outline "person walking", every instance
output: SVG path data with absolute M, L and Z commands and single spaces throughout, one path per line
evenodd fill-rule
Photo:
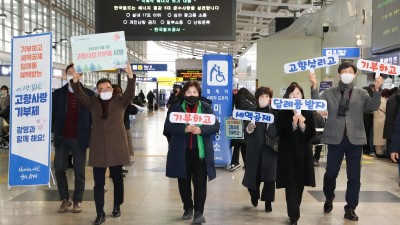
M 299 112 L 295 110 L 282 110 L 278 112 L 277 121 L 277 129 L 279 137 L 279 141 L 277 171 L 277 177 L 276 188 L 285 188 L 285 192 L 288 216 L 290 220 L 290 225 L 296 225 L 300 217 L 300 207 L 302 200 L 303 191 L 305 186 L 315 187 L 315 177 L 313 163 L 313 159 L 311 147 L 311 139 L 315 134 L 314 118 L 311 111 L 304 111 Z M 297 83 L 293 82 L 286 90 L 283 98 L 298 99 L 304 99 L 304 93 L 302 88 Z
M 219 123 L 217 119 L 213 125 L 196 125 L 177 123 L 171 123 L 168 116 L 173 112 L 209 114 L 214 114 L 211 106 L 205 102 L 200 100 L 201 92 L 201 87 L 197 81 L 189 81 L 183 86 L 182 91 L 184 98 L 177 103 L 172 105 L 168 112 L 164 126 L 164 130 L 171 135 L 167 157 L 166 170 L 166 176 L 172 178 L 178 178 L 178 185 L 184 211 L 182 219 L 187 220 L 193 219 L 193 224 L 205 223 L 206 221 L 203 215 L 207 192 L 207 176 L 210 181 L 216 178 L 216 173 L 214 159 L 214 150 L 211 136 L 219 131 Z M 192 189 L 192 182 L 193 184 L 193 192 Z
M 135 76 L 131 69 L 130 64 L 127 64 L 126 71 L 128 75 L 128 83 L 125 92 L 121 95 L 113 95 L 113 88 L 110 80 L 103 78 L 98 81 L 96 85 L 99 96 L 89 96 L 84 93 L 79 82 L 79 74 L 75 73 L 71 84 L 76 97 L 80 103 L 90 110 L 93 120 L 90 146 L 89 165 L 93 167 L 94 187 L 94 194 L 97 216 L 94 223 L 99 224 L 105 222 L 104 199 L 105 172 L 108 166 L 114 185 L 114 205 L 112 213 L 113 218 L 121 215 L 120 205 L 124 202 L 124 192 L 122 172 L 122 166 L 130 164 L 126 130 L 123 122 L 123 117 L 127 107 L 130 104 L 135 92 Z
M 85 169 L 87 149 L 89 147 L 91 123 L 91 114 L 83 105 L 79 103 L 73 90 L 69 82 L 62 87 L 54 91 L 52 97 L 52 117 L 53 141 L 55 149 L 54 166 L 57 183 L 57 187 L 61 201 L 61 205 L 59 209 L 59 213 L 66 213 L 73 202 L 73 213 L 80 213 L 82 210 L 82 201 L 85 188 Z M 69 194 L 68 182 L 66 172 L 69 162 L 70 152 L 74 160 L 73 167 L 75 180 L 73 197 L 71 202 Z M 74 65 L 71 64 L 66 67 L 67 81 L 72 80 L 75 73 Z M 81 90 L 88 96 L 93 96 L 94 94 L 91 90 L 80 85 Z M 80 74 L 78 78 L 80 79 Z
M 235 170 L 240 167 L 239 158 L 239 153 L 241 153 L 243 161 L 243 165 L 245 166 L 246 162 L 246 154 L 247 144 L 246 137 L 241 138 L 243 139 L 232 139 L 230 145 L 231 149 L 233 146 L 233 151 L 230 165 L 228 166 L 227 170 L 231 172 Z M 234 98 L 234 105 L 236 109 L 241 110 L 250 110 L 250 109 L 255 107 L 256 103 L 256 100 L 254 96 L 245 88 L 240 88 Z
M 309 73 L 309 80 L 311 84 L 311 95 L 313 99 L 323 99 L 327 101 L 328 117 L 321 138 L 321 142 L 328 145 L 327 165 L 323 183 L 323 191 L 326 198 L 323 209 L 325 213 L 330 213 L 333 208 L 333 201 L 335 197 L 336 181 L 344 156 L 346 156 L 347 181 L 346 198 L 347 203 L 344 207 L 344 218 L 353 221 L 358 221 L 359 218 L 355 212 L 359 202 L 359 195 L 361 184 L 360 180 L 361 170 L 361 157 L 363 152 L 362 147 L 367 144 L 367 140 L 363 122 L 363 111 L 374 111 L 379 108 L 381 101 L 381 94 L 379 91 L 382 84 L 382 77 L 375 78 L 375 87 L 372 98 L 365 89 L 356 88 L 353 81 L 356 75 L 357 67 L 350 62 L 344 62 L 339 65 L 338 70 L 340 78 L 339 85 L 326 90 L 319 96 L 317 85 L 316 77 L 314 73 Z
M 266 137 L 277 138 L 277 133 L 275 123 L 270 124 L 258 122 L 254 124 L 250 122 L 246 127 L 247 139 L 246 169 L 243 179 L 242 184 L 247 187 L 251 197 L 251 202 L 254 207 L 256 207 L 260 198 L 260 188 L 261 182 L 264 182 L 263 188 L 261 192 L 261 201 L 265 201 L 265 212 L 272 212 L 272 203 L 275 198 L 275 186 L 277 162 L 277 152 L 271 146 L 266 144 Z M 268 87 L 259 87 L 255 93 L 256 105 L 258 105 L 250 110 L 263 113 L 272 113 L 272 110 L 269 105 L 273 94 L 272 90 Z
M 150 90 L 147 95 L 148 104 L 148 108 L 149 110 L 153 110 L 154 109 L 154 105 L 153 103 L 155 98 L 156 100 L 154 93 Z

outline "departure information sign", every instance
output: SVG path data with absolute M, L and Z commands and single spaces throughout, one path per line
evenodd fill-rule
M 194 80 L 201 81 L 202 79 L 202 70 L 177 70 L 176 75 L 176 77 L 182 77 L 184 81 Z
M 115 0 L 111 1 L 101 0 L 96 0 L 96 33 L 102 33 L 116 31 L 125 31 L 125 36 L 127 41 L 165 40 L 167 41 L 184 40 L 190 41 L 194 40 L 201 41 L 208 41 L 235 40 L 236 32 L 236 1 L 228 0 Z

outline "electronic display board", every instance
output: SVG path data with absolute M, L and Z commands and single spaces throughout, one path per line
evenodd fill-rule
M 176 77 L 182 77 L 183 79 L 183 81 L 195 80 L 200 81 L 202 80 L 202 70 L 177 70 L 176 73 Z
M 228 0 L 126 0 L 95 0 L 96 8 L 96 33 L 101 33 L 117 31 L 125 31 L 125 36 L 127 41 L 142 41 L 153 40 L 176 41 L 231 41 L 235 40 L 236 32 L 236 1 Z
M 376 54 L 385 52 L 400 48 L 400 1 L 388 0 L 373 0 L 372 3 L 372 53 Z

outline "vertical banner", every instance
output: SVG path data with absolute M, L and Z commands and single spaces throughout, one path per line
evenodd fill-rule
M 50 185 L 51 116 L 51 88 L 52 66 L 52 33 L 44 33 L 35 35 L 13 37 L 12 42 L 12 60 L 10 116 L 11 127 L 10 132 L 10 145 L 8 186 Z
M 232 153 L 229 147 L 230 141 L 226 136 L 226 129 L 224 125 L 224 119 L 231 116 L 233 108 L 232 103 L 233 96 L 232 92 L 233 72 L 233 59 L 231 55 L 207 54 L 203 56 L 203 65 L 202 94 L 208 99 L 212 101 L 212 107 L 217 118 L 221 125 L 220 130 L 213 139 L 215 162 L 216 166 L 225 166 L 230 164 Z

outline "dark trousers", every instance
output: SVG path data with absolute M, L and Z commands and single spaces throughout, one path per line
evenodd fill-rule
M 261 201 L 273 202 L 274 201 L 275 193 L 275 181 L 266 181 L 268 182 L 264 182 L 264 185 L 261 194 Z M 257 189 L 255 190 L 248 188 L 248 190 L 251 196 L 251 198 L 260 199 L 260 195 L 261 177 L 261 158 L 260 161 L 258 165 L 258 167 L 256 179 L 256 187 Z
M 347 182 L 346 199 L 347 204 L 344 208 L 356 209 L 359 201 L 359 195 L 361 183 L 360 184 L 361 163 L 362 149 L 362 145 L 354 145 L 350 143 L 346 134 L 339 145 L 328 145 L 328 152 L 327 161 L 326 172 L 324 176 L 324 185 L 323 189 L 326 199 L 329 200 L 333 199 L 335 196 L 334 192 L 336 187 L 336 179 L 338 175 L 342 162 L 344 154 L 346 157 Z
M 322 149 L 323 146 L 321 145 L 315 145 L 314 150 L 314 152 L 313 159 L 319 161 Z
M 68 183 L 67 179 L 66 172 L 68 165 L 68 159 L 71 151 L 74 161 L 73 165 L 75 180 L 75 187 L 73 197 L 73 202 L 82 202 L 83 194 L 85 187 L 85 174 L 86 152 L 86 148 L 84 149 L 80 148 L 77 139 L 65 139 L 61 141 L 60 146 L 55 147 L 55 151 L 54 166 L 58 189 L 60 197 L 60 200 L 69 199 Z
M 153 101 L 148 101 L 148 109 L 153 110 L 154 106 L 153 103 Z
M 198 156 L 198 150 L 186 150 L 186 164 L 187 178 L 185 179 L 180 178 L 178 181 L 180 195 L 184 206 L 183 205 L 184 210 L 194 208 L 194 210 L 203 213 L 206 199 L 207 189 L 207 172 L 206 168 L 205 159 L 201 160 Z M 193 205 L 192 192 L 191 184 L 193 181 L 194 203 Z
M 305 186 L 301 186 L 299 187 L 286 187 L 285 190 L 286 199 L 287 207 L 287 212 L 290 219 L 296 221 L 300 218 L 300 206 L 301 204 L 304 187 Z
M 104 195 L 105 177 L 106 167 L 93 167 L 93 175 L 95 184 L 94 187 L 94 194 L 96 209 L 97 214 L 99 215 L 103 213 L 104 203 Z M 121 205 L 124 201 L 124 190 L 122 172 L 122 165 L 115 166 L 109 167 L 111 177 L 113 181 L 114 187 L 114 205 Z
M 235 164 L 235 165 L 239 164 L 239 152 L 240 150 L 242 157 L 244 166 L 246 161 L 246 156 L 247 144 L 245 143 L 235 143 L 233 146 L 233 151 L 231 161 L 231 165 Z

